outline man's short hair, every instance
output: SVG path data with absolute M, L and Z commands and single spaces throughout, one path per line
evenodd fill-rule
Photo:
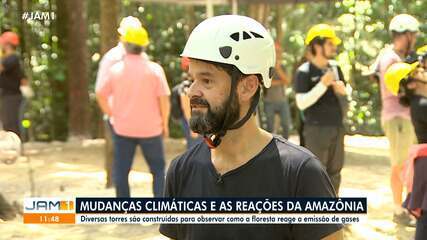
M 125 42 L 124 44 L 126 52 L 130 54 L 134 54 L 138 55 L 142 53 L 144 50 L 144 48 L 142 46 L 130 43 Z

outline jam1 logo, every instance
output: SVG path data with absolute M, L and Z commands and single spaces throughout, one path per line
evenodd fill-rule
M 74 206 L 75 200 L 73 199 L 65 199 L 67 200 L 56 198 L 28 198 L 24 199 L 24 213 L 27 212 L 27 213 L 32 212 L 44 212 L 42 213 L 51 212 L 74 212 Z

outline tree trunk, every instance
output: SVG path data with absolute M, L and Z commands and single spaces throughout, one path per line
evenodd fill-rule
M 105 54 L 107 51 L 117 44 L 117 30 L 118 22 L 119 8 L 119 4 L 118 0 L 104 0 L 100 2 L 100 29 L 101 33 L 100 38 L 100 49 L 101 55 Z
M 189 6 L 185 6 L 186 12 L 186 17 L 188 21 L 188 29 L 186 29 L 186 37 L 188 38 L 190 34 L 194 28 L 196 24 L 195 14 L 195 10 L 193 5 L 187 5 Z
M 119 2 L 116 0 L 104 0 L 100 2 L 100 18 L 101 40 L 100 44 L 101 46 L 101 54 L 103 55 L 110 49 L 117 44 L 117 27 L 119 11 Z M 112 140 L 111 130 L 109 128 L 108 124 L 101 120 L 102 128 L 104 131 L 104 136 L 106 141 L 105 148 L 105 159 L 106 181 L 106 187 L 112 187 L 113 184 L 112 179 L 112 165 L 113 161 L 114 151 Z
M 84 0 L 75 0 L 71 1 L 65 1 L 63 2 L 67 9 L 68 14 L 67 53 L 67 75 L 69 86 L 69 137 L 85 138 L 89 136 L 89 121 L 90 115 L 89 106 L 88 83 L 88 46 L 86 42 L 87 37 L 86 5 Z
M 249 13 L 248 15 L 252 18 L 256 20 L 262 24 L 266 27 L 268 22 L 267 22 L 269 14 L 269 5 L 264 3 L 250 3 L 249 8 Z
M 276 12 L 276 27 L 275 25 L 276 31 L 276 42 L 280 44 L 280 45 L 282 44 L 283 36 L 283 31 L 282 27 L 283 19 L 283 9 L 282 5 L 277 5 Z

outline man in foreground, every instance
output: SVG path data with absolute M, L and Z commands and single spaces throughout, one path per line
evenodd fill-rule
M 189 93 L 192 111 L 190 126 L 192 130 L 204 136 L 205 140 L 173 161 L 168 171 L 165 187 L 165 197 L 331 197 L 335 197 L 333 188 L 325 172 L 314 155 L 305 149 L 295 145 L 280 137 L 275 137 L 257 126 L 254 112 L 260 97 L 261 86 L 270 87 L 275 64 L 275 54 L 274 43 L 269 33 L 261 24 L 248 17 L 232 15 L 209 18 L 197 26 L 190 35 L 182 55 L 191 59 L 189 71 L 193 78 Z M 342 239 L 341 225 L 203 225 L 177 225 L 161 224 L 160 233 L 174 239 Z

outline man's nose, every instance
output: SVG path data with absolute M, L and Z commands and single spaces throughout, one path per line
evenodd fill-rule
M 188 96 L 191 100 L 192 97 L 200 97 L 202 96 L 202 92 L 200 90 L 198 83 L 195 81 L 193 81 L 189 88 L 188 92 Z

